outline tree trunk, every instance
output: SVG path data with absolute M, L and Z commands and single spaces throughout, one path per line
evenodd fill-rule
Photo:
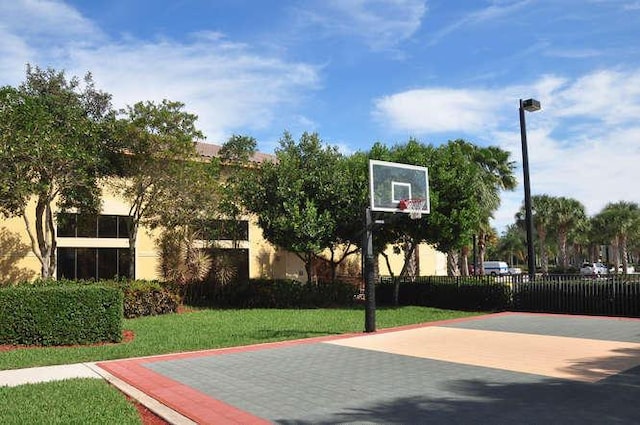
M 55 233 L 53 227 L 53 218 L 48 199 L 46 195 L 40 195 L 37 201 L 35 215 L 36 213 L 35 233 L 36 231 L 37 248 L 39 252 L 38 258 L 41 264 L 41 275 L 42 279 L 55 278 L 55 253 L 51 251 L 55 250 Z
M 484 233 L 480 233 L 478 240 L 478 260 L 479 268 L 481 272 L 481 275 L 484 275 L 484 265 L 486 250 L 486 234 Z
M 563 268 L 563 272 L 567 270 L 569 266 L 567 246 L 567 233 L 566 229 L 559 229 L 558 232 L 559 246 L 561 259 L 561 263 Z
M 622 268 L 623 268 L 622 272 L 623 274 L 627 274 L 628 264 L 628 260 L 627 239 L 627 235 L 625 234 L 621 234 L 620 237 L 620 246 L 622 261 Z M 617 267 L 618 267 L 616 263 L 616 272 L 618 271 Z
M 546 247 L 546 231 L 542 230 L 543 229 L 538 229 L 539 242 L 540 246 L 540 256 L 543 274 L 548 274 L 548 255 Z M 535 269 L 533 272 L 535 273 Z
M 132 221 L 131 229 L 129 229 L 129 265 L 128 276 L 130 280 L 135 280 L 135 270 L 136 248 L 137 234 L 138 224 Z
M 415 249 L 415 244 L 411 242 L 407 242 L 404 246 L 404 261 L 402 270 L 399 276 L 407 276 L 415 280 L 415 255 L 414 257 Z
M 451 250 L 447 252 L 447 272 L 448 276 L 458 276 L 460 275 L 458 265 L 458 252 L 454 250 Z
M 468 276 L 469 274 L 469 266 L 468 262 L 469 248 L 468 246 L 464 246 L 461 250 L 461 257 L 460 274 L 463 276 Z

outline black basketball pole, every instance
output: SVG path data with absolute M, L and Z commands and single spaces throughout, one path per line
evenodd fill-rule
M 365 221 L 365 235 L 363 247 L 364 255 L 364 274 L 365 296 L 365 332 L 376 332 L 375 314 L 376 310 L 375 297 L 375 278 L 374 263 L 373 240 L 373 221 L 370 207 L 367 207 Z

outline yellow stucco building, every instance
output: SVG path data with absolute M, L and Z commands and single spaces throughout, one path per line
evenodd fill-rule
M 85 217 L 75 214 L 60 214 L 56 223 L 57 243 L 57 267 L 56 276 L 81 279 L 102 278 L 111 278 L 116 275 L 127 275 L 129 264 L 129 243 L 126 224 L 130 206 L 104 188 L 101 214 L 96 217 Z M 233 250 L 240 275 L 252 278 L 288 278 L 303 281 L 307 280 L 304 264 L 296 255 L 274 246 L 265 240 L 261 230 L 252 217 L 246 217 L 234 224 L 242 229 L 239 240 L 219 240 L 216 245 L 221 250 Z M 31 249 L 31 242 L 22 217 L 0 219 L 0 282 L 33 279 L 40 275 L 40 262 Z M 158 239 L 160 232 L 142 228 L 138 233 L 135 250 L 135 278 L 140 279 L 160 279 Z M 418 275 L 446 275 L 446 256 L 423 243 L 417 251 Z M 355 255 L 338 269 L 338 274 L 357 280 L 360 274 L 360 257 Z M 198 143 L 197 150 L 204 159 L 216 156 L 221 146 Z M 387 253 L 393 273 L 399 274 L 403 264 L 402 254 L 394 254 L 390 248 Z M 273 157 L 267 154 L 257 153 L 252 159 L 258 163 Z M 379 261 L 381 275 L 389 274 L 385 260 L 381 257 Z M 32 203 L 28 209 L 36 208 Z

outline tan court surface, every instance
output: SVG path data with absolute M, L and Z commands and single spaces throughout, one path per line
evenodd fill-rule
M 506 370 L 588 382 L 594 382 L 620 372 L 640 365 L 640 356 L 620 356 L 616 354 L 625 351 L 640 351 L 640 343 L 636 343 L 514 333 L 441 327 L 424 327 L 420 328 L 369 336 L 361 336 L 329 342 L 338 345 L 403 355 Z

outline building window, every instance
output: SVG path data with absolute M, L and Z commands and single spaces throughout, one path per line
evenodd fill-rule
M 98 238 L 121 238 L 128 239 L 131 220 L 131 217 L 118 215 L 96 215 L 69 213 L 59 213 L 57 216 L 57 233 L 58 237 Z
M 125 248 L 57 248 L 57 279 L 65 278 L 74 280 L 109 279 L 128 276 L 130 263 L 129 249 Z

